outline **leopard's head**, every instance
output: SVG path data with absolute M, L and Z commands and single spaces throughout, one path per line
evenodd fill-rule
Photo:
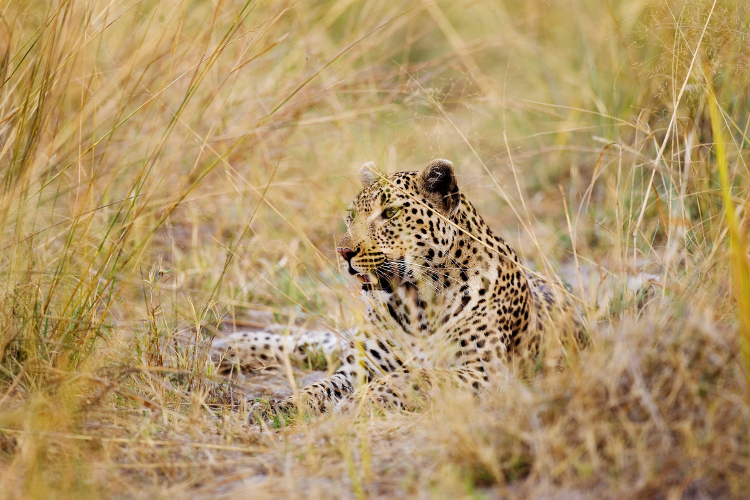
M 337 250 L 341 258 L 343 270 L 359 279 L 364 290 L 390 288 L 396 280 L 418 281 L 434 275 L 436 266 L 442 265 L 456 236 L 455 226 L 449 221 L 459 210 L 461 200 L 452 163 L 443 159 L 435 159 L 420 172 L 400 172 L 388 175 L 381 174 L 372 163 L 365 164 L 360 170 L 360 178 L 364 188 L 350 205 L 346 233 L 339 243 Z

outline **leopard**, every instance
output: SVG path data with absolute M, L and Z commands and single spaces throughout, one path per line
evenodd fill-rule
M 302 332 L 296 335 L 269 331 L 233 334 L 218 345 L 222 364 L 258 367 L 294 354 L 301 358 L 316 348 L 340 359 L 340 366 L 330 377 L 312 382 L 293 396 L 268 404 L 255 403 L 247 420 L 274 412 L 292 412 L 301 409 L 315 413 L 344 411 L 366 400 L 382 407 L 414 409 L 427 388 L 443 379 L 479 392 L 486 387 L 512 358 L 538 359 L 546 334 L 553 334 L 575 349 L 585 348 L 585 335 L 580 317 L 563 286 L 526 268 L 506 241 L 491 230 L 464 193 L 459 190 L 454 164 L 438 157 L 420 171 L 404 171 L 383 175 L 371 161 L 360 168 L 359 175 L 363 188 L 348 208 L 347 229 L 336 249 L 342 272 L 358 280 L 368 327 L 339 332 Z

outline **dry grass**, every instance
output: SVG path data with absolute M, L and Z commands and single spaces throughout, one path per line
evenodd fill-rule
M 0 496 L 7 498 L 222 498 L 226 497 L 319 498 L 743 498 L 750 480 L 748 251 L 750 8 L 739 0 L 713 1 L 598 0 L 401 3 L 344 0 L 304 2 L 1 0 L 0 17 Z M 509 240 L 531 267 L 567 276 L 591 325 L 592 346 L 562 371 L 521 379 L 511 375 L 480 397 L 450 391 L 416 414 L 323 417 L 269 434 L 246 428 L 238 388 L 215 375 L 204 347 L 219 328 L 265 310 L 278 320 L 346 328 L 360 322 L 355 287 L 336 272 L 334 245 L 343 230 L 342 210 L 357 192 L 356 168 L 370 159 L 388 171 L 420 168 L 434 157 L 449 157 L 458 167 L 461 185 L 494 228 Z

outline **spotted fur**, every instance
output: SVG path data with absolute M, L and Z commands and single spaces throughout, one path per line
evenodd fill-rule
M 328 357 L 337 357 L 342 350 L 342 341 L 332 332 L 306 329 L 278 324 L 271 324 L 255 331 L 236 332 L 213 340 L 211 347 L 212 361 L 219 366 L 220 373 L 226 374 L 236 370 L 252 371 L 283 366 L 284 357 L 288 357 L 295 364 L 304 365 L 310 362 L 310 356 L 320 355 Z
M 387 175 L 380 174 L 371 163 L 363 166 L 359 173 L 364 187 L 350 207 L 346 233 L 337 246 L 344 273 L 357 277 L 362 285 L 362 297 L 372 329 L 361 329 L 351 341 L 342 343 L 341 366 L 331 378 L 314 382 L 300 391 L 301 402 L 313 411 L 324 411 L 351 406 L 357 393 L 381 404 L 409 408 L 417 395 L 430 385 L 435 374 L 479 389 L 489 382 L 499 366 L 511 356 L 522 353 L 533 358 L 539 351 L 542 336 L 555 322 L 556 330 L 573 328 L 574 339 L 581 340 L 579 321 L 562 321 L 573 309 L 545 281 L 524 270 L 515 251 L 493 232 L 458 188 L 452 163 L 443 159 L 435 159 L 422 172 L 403 172 Z M 279 404 L 279 408 L 291 408 L 296 404 L 291 398 Z

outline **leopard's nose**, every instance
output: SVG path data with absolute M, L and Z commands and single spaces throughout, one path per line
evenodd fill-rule
M 359 252 L 345 247 L 339 247 L 338 246 L 337 251 L 345 261 L 349 261 Z

